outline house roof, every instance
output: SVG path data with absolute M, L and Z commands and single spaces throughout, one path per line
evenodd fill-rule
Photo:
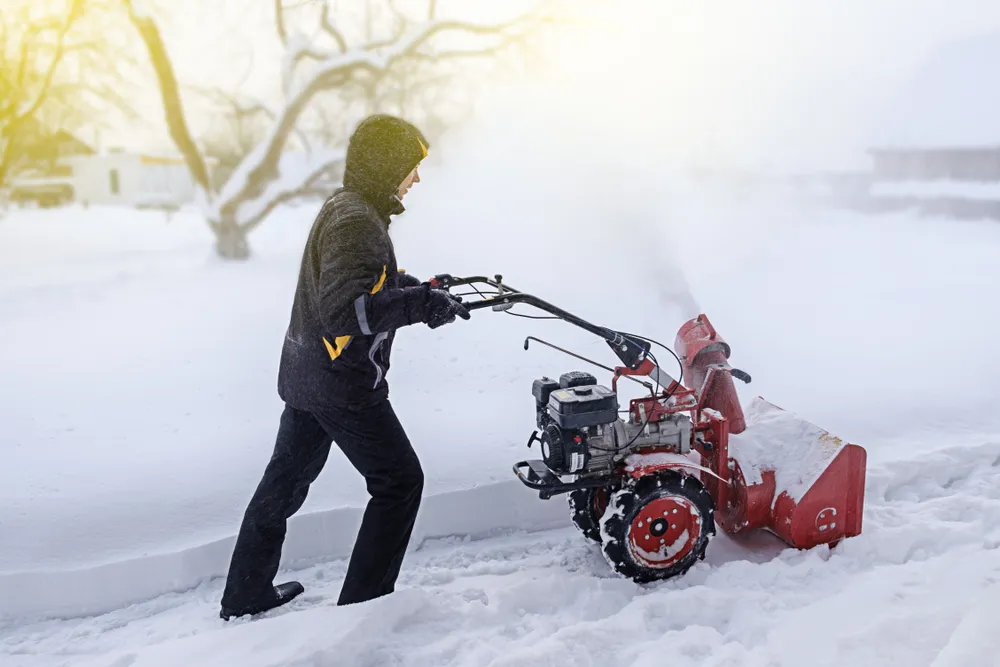
M 64 130 L 60 129 L 52 136 L 52 140 L 60 144 L 60 153 L 64 155 L 91 155 L 96 152 L 93 148 L 72 134 Z
M 70 133 L 62 129 L 51 131 L 40 123 L 37 119 L 29 118 L 19 127 L 15 137 L 15 145 L 14 150 L 15 162 L 21 166 L 42 162 L 51 161 L 60 157 L 67 156 L 94 154 L 93 149 Z
M 870 144 L 873 149 L 904 149 L 977 148 L 1000 147 L 1000 86 L 997 77 L 1000 66 L 1000 30 L 948 43 L 934 52 L 892 99 L 879 122 Z

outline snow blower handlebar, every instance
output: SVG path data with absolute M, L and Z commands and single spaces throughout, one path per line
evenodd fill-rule
M 650 341 L 591 323 L 534 295 L 522 292 L 503 283 L 502 276 L 498 274 L 492 279 L 482 276 L 457 278 L 444 273 L 431 279 L 428 283 L 434 288 L 448 290 L 454 287 L 470 286 L 476 294 L 482 297 L 480 301 L 463 302 L 469 311 L 491 308 L 497 311 L 507 311 L 517 304 L 529 305 L 585 330 L 605 340 L 625 367 L 637 375 L 648 375 L 665 388 L 676 385 L 677 381 L 659 368 L 650 357 Z M 483 292 L 475 285 L 484 285 L 492 288 L 494 292 Z M 526 339 L 525 350 L 529 346 Z

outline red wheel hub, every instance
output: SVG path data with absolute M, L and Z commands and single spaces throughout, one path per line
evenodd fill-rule
M 679 496 L 666 496 L 652 501 L 645 505 L 635 517 L 628 530 L 627 540 L 630 553 L 635 562 L 643 567 L 654 569 L 664 569 L 672 566 L 681 560 L 693 550 L 700 536 L 702 517 L 696 505 L 685 497 Z
M 592 496 L 592 510 L 595 518 L 598 520 L 603 516 L 607 508 L 608 500 L 608 492 L 603 487 L 595 490 Z

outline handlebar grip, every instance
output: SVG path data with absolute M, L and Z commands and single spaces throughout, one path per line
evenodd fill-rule
M 739 369 L 735 369 L 730 369 L 730 374 L 735 378 L 747 384 L 751 383 L 751 375 Z
M 477 301 L 463 302 L 463 305 L 470 311 L 487 308 L 491 308 L 501 301 L 498 299 L 485 299 Z

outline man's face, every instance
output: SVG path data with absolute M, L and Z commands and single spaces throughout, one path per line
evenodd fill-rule
M 420 179 L 418 171 L 419 167 L 419 163 L 407 176 L 398 188 L 397 193 L 398 198 L 402 200 L 405 195 L 414 183 L 419 183 Z

